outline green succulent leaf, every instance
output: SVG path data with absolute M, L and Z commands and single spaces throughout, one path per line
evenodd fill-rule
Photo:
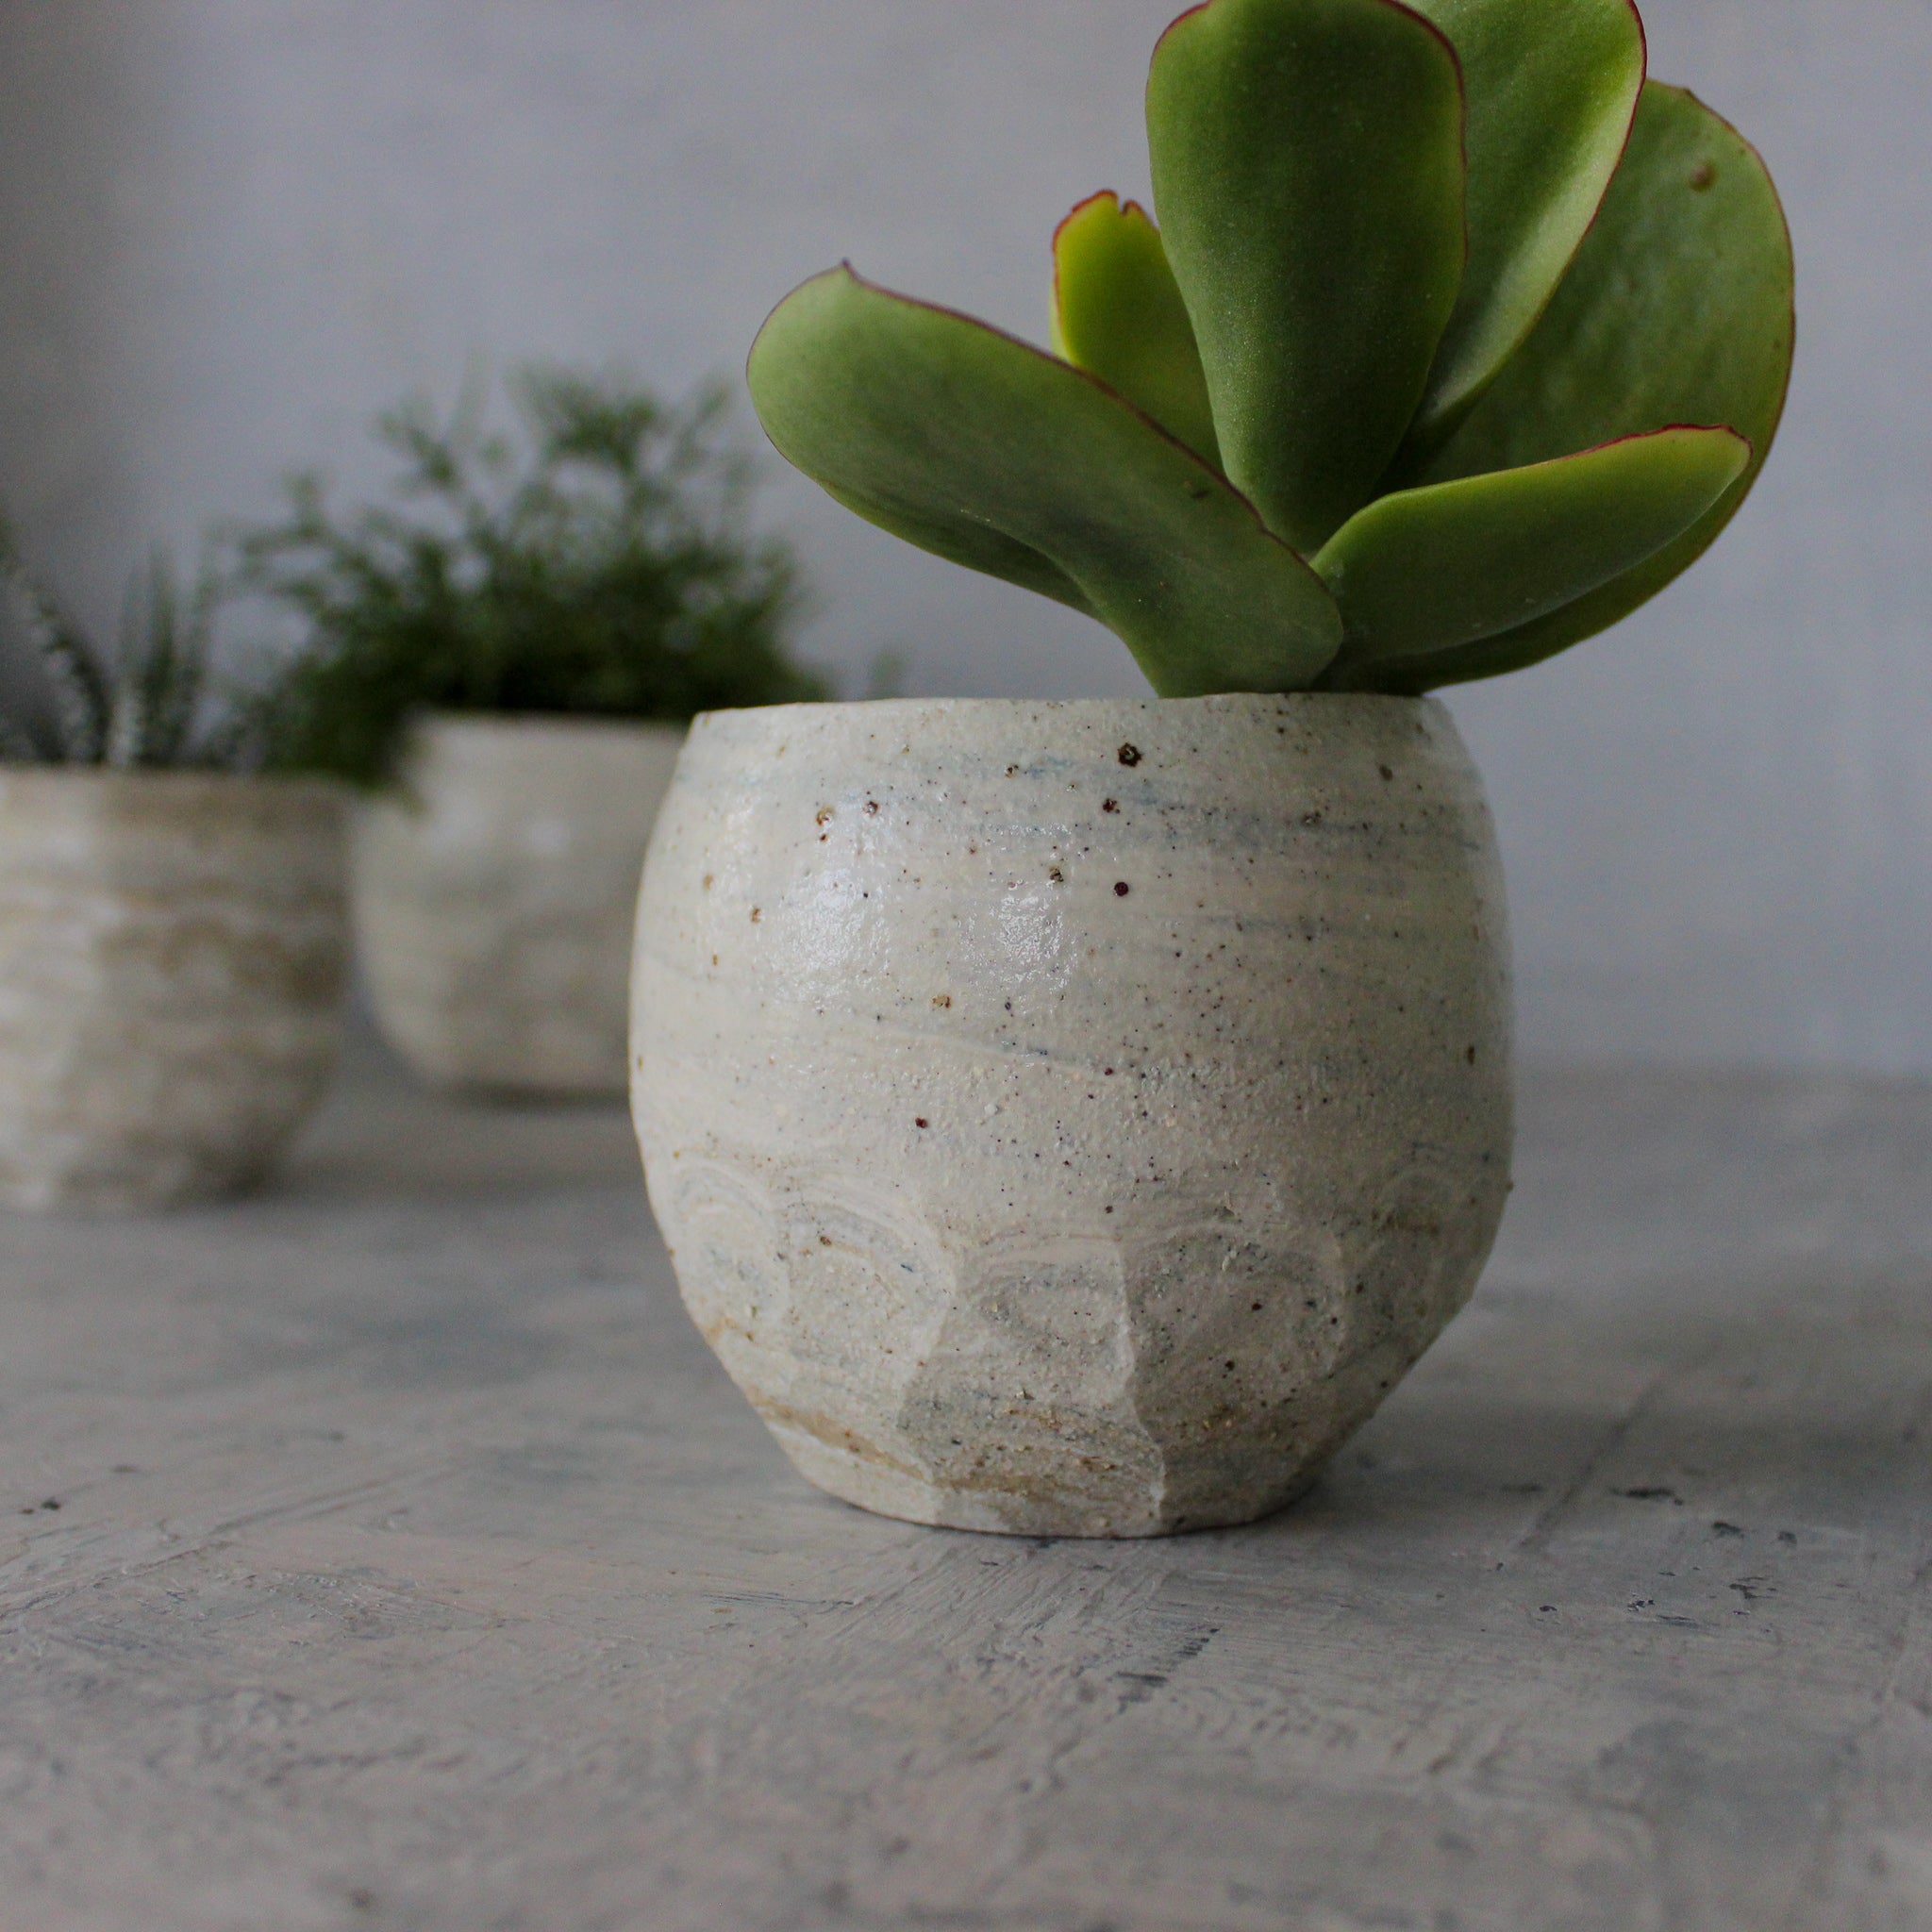
M 1652 82 L 1645 87 L 1625 157 L 1569 274 L 1538 325 L 1454 438 L 1424 474 L 1432 482 L 1532 463 L 1674 423 L 1726 424 L 1750 441 L 1753 458 L 1742 473 L 1690 529 L 1649 558 L 1574 603 L 1471 647 L 1427 660 L 1427 688 L 1508 672 L 1541 660 L 1619 622 L 1687 569 L 1717 537 L 1752 487 L 1771 447 L 1783 408 L 1794 344 L 1790 239 L 1775 191 L 1755 149 L 1688 92 Z
M 1438 441 L 1480 395 L 1536 323 L 1582 242 L 1623 155 L 1644 79 L 1646 41 L 1632 0 L 1408 0 L 1450 39 L 1461 63 L 1467 104 L 1467 265 L 1412 437 Z
M 1318 548 L 1373 493 L 1422 400 L 1439 342 L 1456 303 L 1465 257 L 1462 86 L 1455 55 L 1442 32 L 1394 0 L 1209 0 L 1174 22 L 1155 50 L 1146 106 L 1156 204 L 1166 251 L 1195 328 L 1226 475 L 1256 505 L 1268 526 L 1306 554 Z
M 1139 205 L 1105 192 L 1078 204 L 1055 233 L 1051 345 L 1061 358 L 1099 377 L 1192 450 L 1219 467 L 1218 444 L 1206 382 L 1191 322 L 1156 225 Z
M 869 521 L 939 555 L 1056 597 L 1096 617 L 1121 636 L 1160 696 L 1307 688 L 1336 653 L 1341 620 L 1321 581 L 1216 472 L 1099 380 L 983 324 L 871 286 L 843 267 L 808 280 L 777 307 L 754 345 L 747 373 L 755 407 L 778 451 Z
M 1694 525 L 1745 469 L 1750 446 L 1727 428 L 1674 427 L 1543 463 L 1401 491 L 1378 499 L 1353 517 L 1313 560 L 1343 612 L 1343 648 L 1322 681 L 1331 689 L 1375 688 L 1390 676 L 1426 675 L 1427 654 L 1466 646 L 1557 609 L 1644 560 Z

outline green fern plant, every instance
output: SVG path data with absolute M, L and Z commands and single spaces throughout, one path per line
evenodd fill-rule
M 403 462 L 394 499 L 335 515 L 316 476 L 297 477 L 282 522 L 237 533 L 242 583 L 294 611 L 305 627 L 304 648 L 276 699 L 275 761 L 374 785 L 389 775 L 408 719 L 424 708 L 686 719 L 704 709 L 824 697 L 824 683 L 791 660 L 788 640 L 803 605 L 795 564 L 783 543 L 750 538 L 744 524 L 752 470 L 722 437 L 723 395 L 708 392 L 687 409 L 669 409 L 643 391 L 563 371 L 529 369 L 511 381 L 515 434 L 493 434 L 484 423 L 484 395 L 473 386 L 445 421 L 418 402 L 381 417 L 377 434 Z
M 129 584 L 118 642 L 111 652 L 100 650 L 24 563 L 10 530 L 0 523 L 0 595 L 9 663 L 0 710 L 0 762 L 136 768 L 251 769 L 265 755 L 263 693 L 217 684 L 211 669 L 215 618 L 226 590 L 218 569 L 208 559 L 185 593 L 165 551 L 157 550 Z
M 1208 0 L 1174 22 L 1156 49 L 1145 100 L 1157 214 L 1106 193 L 1079 205 L 1056 234 L 1052 352 L 834 269 L 781 302 L 753 346 L 748 377 L 759 417 L 779 451 L 860 516 L 930 551 L 1070 605 L 1115 629 L 1160 695 L 1322 689 L 1411 693 L 1530 665 L 1614 624 L 1690 565 L 1736 510 L 1767 457 L 1788 386 L 1793 339 L 1790 239 L 1771 179 L 1744 140 L 1688 92 L 1646 80 L 1643 27 L 1629 0 Z

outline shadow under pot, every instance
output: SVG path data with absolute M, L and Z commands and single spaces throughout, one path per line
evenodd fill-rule
M 382 1034 L 422 1080 L 450 1090 L 557 1098 L 619 1096 L 625 1091 L 627 982 L 639 875 L 654 819 L 685 736 L 685 726 L 597 719 L 429 713 L 411 727 L 395 785 L 361 804 L 356 815 L 352 875 L 358 946 L 371 1001 Z
M 14 1208 L 106 1212 L 142 1210 L 241 1191 L 261 1179 L 324 1094 L 338 1048 L 348 951 L 343 802 L 334 787 L 310 781 L 194 772 L 16 768 L 0 770 L 0 1199 Z
M 698 719 L 659 820 L 641 891 L 634 986 L 634 1112 L 653 1203 L 692 1318 L 802 1474 L 849 1502 L 925 1524 L 1040 1535 L 1143 1536 L 1252 1520 L 1296 1497 L 1469 1298 L 1503 1211 L 1511 1143 L 1509 1000 L 1502 883 L 1485 799 L 1447 712 L 1434 701 L 1351 695 L 1235 696 L 1165 702 L 900 702 L 721 712 Z

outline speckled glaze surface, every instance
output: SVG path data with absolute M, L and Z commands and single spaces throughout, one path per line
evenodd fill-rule
M 0 768 L 0 1199 L 16 1208 L 102 1212 L 141 1210 L 240 1191 L 258 1180 L 320 1099 L 335 1060 L 348 951 L 343 802 L 332 786 L 211 774 Z
M 440 1087 L 560 1096 L 619 1095 L 625 1091 L 628 971 L 639 874 L 655 815 L 676 762 L 684 727 L 591 719 L 430 714 L 413 731 L 399 788 L 361 806 L 355 825 L 353 881 L 358 941 L 381 1031 L 419 1075 Z
M 1027 1534 L 1141 1536 L 1250 1520 L 1294 1498 L 1467 1300 L 1502 1215 L 1511 1140 L 1508 982 L 1501 879 L 1481 787 L 1446 711 L 1432 700 L 1300 694 L 1135 702 L 907 701 L 709 714 L 694 725 L 645 866 L 633 977 L 633 1107 L 652 1198 L 691 1316 L 804 1475 L 852 1503 L 924 1523 Z

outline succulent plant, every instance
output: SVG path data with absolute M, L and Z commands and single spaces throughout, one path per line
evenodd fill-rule
M 1117 631 L 1160 695 L 1319 689 L 1409 693 L 1524 667 L 1613 625 L 1691 564 L 1734 513 L 1765 459 L 1784 402 L 1793 341 L 1790 237 L 1767 171 L 1742 138 L 1687 92 L 1646 80 L 1642 23 L 1625 0 L 1210 0 L 1172 24 L 1154 54 L 1146 100 L 1156 213 L 1103 193 L 1078 205 L 1056 234 L 1051 354 L 968 317 L 881 290 L 842 266 L 800 286 L 771 315 L 750 355 L 752 397 L 777 449 L 854 511 L 929 551 L 1072 605 Z

